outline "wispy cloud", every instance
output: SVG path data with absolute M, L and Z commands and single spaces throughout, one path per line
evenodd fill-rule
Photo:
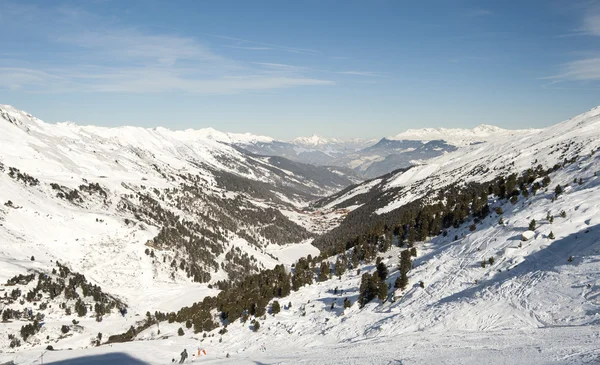
M 284 50 L 284 51 L 296 53 L 320 53 L 320 51 L 312 49 L 300 48 L 285 46 L 278 45 L 256 41 L 233 37 L 218 35 L 213 36 L 215 37 L 226 40 L 237 42 L 237 46 L 242 46 L 245 44 L 253 44 L 274 49 Z
M 45 93 L 50 92 L 108 92 L 141 93 L 179 91 L 193 93 L 234 93 L 243 91 L 276 89 L 306 86 L 333 85 L 334 81 L 316 77 L 310 69 L 274 63 L 253 64 L 220 55 L 195 38 L 175 35 L 150 33 L 134 28 L 119 27 L 114 24 L 107 26 L 85 12 L 74 9 L 63 9 L 52 14 L 63 24 L 69 24 L 58 31 L 48 28 L 48 46 L 61 51 L 51 52 L 53 59 L 38 58 L 22 59 L 18 57 L 0 59 L 0 87 Z M 300 52 L 315 52 L 317 51 L 259 44 L 255 46 L 240 44 L 231 47 L 276 48 Z M 35 9 L 29 9 L 32 25 L 36 23 Z M 265 72 L 266 67 L 270 68 L 278 72 Z M 38 18 L 48 15 L 40 12 Z
M 250 46 L 239 46 L 225 45 L 222 47 L 229 48 L 245 50 L 262 51 L 267 50 L 271 50 L 274 48 L 270 47 Z
M 380 77 L 381 75 L 377 73 L 372 72 L 360 71 L 341 71 L 335 73 L 349 75 L 363 76 L 376 77 Z
M 484 9 L 470 9 L 466 11 L 465 12 L 464 14 L 469 17 L 477 17 L 488 16 L 493 14 L 490 10 Z
M 600 81 L 600 57 L 598 58 L 592 58 L 572 61 L 563 65 L 562 72 L 554 76 L 547 78 L 558 82 L 565 81 Z
M 567 62 L 561 65 L 561 70 L 555 75 L 545 78 L 553 83 L 572 82 L 595 82 L 600 81 L 600 56 L 595 54 L 582 58 Z M 579 28 L 572 32 L 563 36 L 585 36 L 600 37 L 600 4 L 597 2 L 590 2 L 583 7 L 581 19 Z
M 583 34 L 595 36 L 600 36 L 600 5 L 593 5 L 586 9 L 583 17 L 581 29 Z

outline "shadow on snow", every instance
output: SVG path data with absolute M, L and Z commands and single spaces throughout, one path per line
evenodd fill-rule
M 48 365 L 103 365 L 108 364 L 131 365 L 147 365 L 147 363 L 135 358 L 134 358 L 127 354 L 123 353 L 110 353 L 108 354 L 87 356 L 75 358 L 48 363 Z

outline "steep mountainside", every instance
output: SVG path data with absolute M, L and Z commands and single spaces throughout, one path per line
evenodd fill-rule
M 13 275 L 22 273 L 19 262 L 33 257 L 40 270 L 53 267 L 56 261 L 86 275 L 111 293 L 121 295 L 126 302 L 135 301 L 132 291 L 192 282 L 211 283 L 227 279 L 236 279 L 279 263 L 278 255 L 285 255 L 285 244 L 296 244 L 312 238 L 315 234 L 306 229 L 313 218 L 302 215 L 299 210 L 317 197 L 339 190 L 352 182 L 339 170 L 311 166 L 276 157 L 265 157 L 246 154 L 220 141 L 224 135 L 214 130 L 190 131 L 171 131 L 163 128 L 147 129 L 130 127 L 108 128 L 75 125 L 71 123 L 47 124 L 26 113 L 7 106 L 0 106 L 0 241 L 0 262 L 3 268 L 0 281 L 4 282 Z M 240 141 L 239 134 L 232 139 Z
M 350 207 L 353 211 L 349 214 L 339 227 L 318 238 L 314 243 L 321 248 L 347 238 L 355 236 L 367 227 L 377 223 L 391 226 L 395 224 L 401 211 L 396 209 L 418 200 L 423 204 L 434 204 L 445 200 L 448 189 L 466 187 L 473 183 L 486 183 L 500 176 L 521 175 L 527 171 L 546 170 L 589 154 L 600 147 L 600 107 L 564 122 L 540 131 L 523 131 L 519 133 L 511 133 L 489 141 L 465 146 L 454 152 L 444 155 L 408 169 L 395 172 L 342 191 L 315 203 L 315 207 L 340 208 Z

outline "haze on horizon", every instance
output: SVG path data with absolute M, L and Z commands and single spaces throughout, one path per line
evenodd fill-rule
M 522 3 L 483 1 L 427 1 L 417 4 L 394 1 L 358 1 L 345 4 L 322 1 L 287 2 L 267 1 L 252 4 L 240 1 L 97 1 L 84 3 L 73 1 L 40 2 L 0 0 L 0 20 L 4 30 L 0 35 L 0 104 L 10 104 L 49 122 L 68 121 L 105 126 L 133 125 L 147 127 L 162 126 L 173 129 L 197 129 L 211 127 L 224 132 L 251 133 L 283 140 L 314 134 L 339 138 L 378 138 L 421 127 L 471 128 L 484 123 L 510 129 L 537 128 L 553 124 L 598 105 L 600 58 L 596 50 L 600 39 L 600 1 L 530 1 Z

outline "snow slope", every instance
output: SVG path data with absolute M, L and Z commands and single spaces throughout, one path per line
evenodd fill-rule
M 416 140 L 420 141 L 443 140 L 449 143 L 459 146 L 488 141 L 499 137 L 514 136 L 525 133 L 535 132 L 539 130 L 534 129 L 518 130 L 508 130 L 494 126 L 482 124 L 472 129 L 450 128 L 433 128 L 411 129 L 392 137 L 387 138 L 391 140 Z
M 430 241 L 417 244 L 418 254 L 409 275 L 409 286 L 404 292 L 391 290 L 389 300 L 383 303 L 376 299 L 361 309 L 356 303 L 349 309 L 341 308 L 344 297 L 356 302 L 361 274 L 374 271 L 374 264 L 361 265 L 359 274 L 352 270 L 337 278 L 307 286 L 281 300 L 282 312 L 259 319 L 262 328 L 255 334 L 250 325 L 237 321 L 229 325 L 225 334 L 209 333 L 207 338 L 187 332 L 183 337 L 176 336 L 174 327 L 161 328 L 166 339 L 156 335 L 157 328 L 149 329 L 139 336 L 147 340 L 83 350 L 45 352 L 44 361 L 70 361 L 90 365 L 95 356 L 111 355 L 149 364 L 166 364 L 186 347 L 190 353 L 199 348 L 208 350 L 202 363 L 279 364 L 315 363 L 356 364 L 479 364 L 483 361 L 492 364 L 522 363 L 533 364 L 594 364 L 600 357 L 600 273 L 598 254 L 600 250 L 600 177 L 593 174 L 600 169 L 600 155 L 595 154 L 550 175 L 553 182 L 570 187 L 554 202 L 551 191 L 520 199 L 517 203 L 489 201 L 493 207 L 502 207 L 504 224 L 499 224 L 496 212 L 478 224 L 476 232 L 469 232 L 468 223 Z M 33 363 L 44 351 L 40 348 L 31 351 L 0 355 L 0 359 L 14 359 L 23 363 Z M 396 268 L 400 247 L 381 255 L 390 270 L 387 282 L 393 283 L 398 274 Z M 522 243 L 519 238 L 532 218 L 538 221 L 534 239 Z M 495 257 L 494 264 L 481 268 L 480 261 Z M 555 217 L 552 224 L 545 219 L 549 211 Z M 582 184 L 571 184 L 575 178 L 582 178 Z M 547 238 L 550 230 L 557 236 L 554 240 Z M 565 219 L 558 213 L 565 210 Z
M 130 127 L 108 128 L 76 125 L 72 123 L 47 124 L 25 112 L 1 104 L 0 109 L 0 259 L 0 296 L 14 289 L 3 285 L 11 276 L 32 273 L 49 274 L 57 261 L 82 274 L 92 283 L 127 303 L 132 318 L 123 321 L 116 313 L 107 316 L 101 324 L 93 325 L 91 331 L 122 332 L 147 311 L 173 311 L 215 293 L 207 284 L 271 267 L 281 262 L 265 249 L 269 246 L 306 242 L 311 234 L 280 212 L 301 214 L 300 209 L 316 194 L 324 194 L 336 188 L 323 182 L 329 177 L 318 175 L 320 170 L 310 170 L 311 177 L 298 170 L 290 171 L 265 159 L 247 155 L 223 142 L 250 140 L 252 136 L 228 135 L 212 130 L 188 131 L 171 131 L 164 128 L 147 129 Z M 71 321 L 70 317 L 48 309 L 45 315 L 58 326 Z M 303 250 L 290 249 L 281 254 L 286 262 L 303 255 Z M 88 332 L 74 336 L 76 347 L 89 344 Z M 32 304 L 17 302 L 7 306 L 0 303 L 0 309 L 20 310 Z M 2 325 L 0 347 L 7 347 L 7 336 Z M 7 326 L 15 334 L 24 323 L 17 322 Z M 202 283 L 196 282 L 192 267 L 196 273 L 203 272 Z M 63 296 L 49 301 L 57 307 Z M 297 221 L 310 226 L 311 217 Z M 339 179 L 338 174 L 330 173 L 332 178 Z
M 190 353 L 201 347 L 208 351 L 205 363 L 270 363 L 274 364 L 319 363 L 362 364 L 482 364 L 526 363 L 531 364 L 593 364 L 600 360 L 600 219 L 600 153 L 593 153 L 600 148 L 600 107 L 537 133 L 532 132 L 466 147 L 422 165 L 343 192 L 336 203 L 327 206 L 335 210 L 336 205 L 360 203 L 360 197 L 381 200 L 373 214 L 380 214 L 448 185 L 490 180 L 497 176 L 537 166 L 551 167 L 566 160 L 573 161 L 550 174 L 551 188 L 560 183 L 565 192 L 554 200 L 553 188 L 525 198 L 522 194 L 515 204 L 490 198 L 491 214 L 477 223 L 475 231 L 469 230 L 472 220 L 430 240 L 416 244 L 417 254 L 410 272 L 408 288 L 403 291 L 391 289 L 387 301 L 374 300 L 360 309 L 356 303 L 362 273 L 375 271 L 374 263 L 361 263 L 359 272 L 351 270 L 338 278 L 306 286 L 281 300 L 282 312 L 259 319 L 260 329 L 255 333 L 250 322 L 236 321 L 228 325 L 226 334 L 217 329 L 204 336 L 185 330 L 184 336 L 175 335 L 180 324 L 161 324 L 161 335 L 155 327 L 138 334 L 138 341 L 116 345 L 45 353 L 45 361 L 90 364 L 110 354 L 125 363 L 167 364 L 186 347 Z M 15 360 L 21 363 L 35 363 L 44 352 L 45 343 L 28 350 L 0 354 L 0 360 Z M 397 269 L 399 252 L 405 248 L 396 247 L 380 256 L 390 270 L 387 280 L 392 286 L 399 273 Z M 269 248 L 265 250 L 288 261 L 294 250 Z M 533 218 L 537 223 L 534 237 L 527 241 L 520 240 Z M 347 296 L 354 304 L 344 311 L 342 303 Z M 70 347 L 82 347 L 80 339 Z M 495 208 L 502 208 L 503 214 L 495 214 Z M 56 349 L 69 347 L 59 342 Z
M 549 168 L 575 156 L 584 156 L 600 148 L 600 107 L 543 130 L 511 131 L 507 134 L 502 133 L 485 142 L 461 147 L 458 150 L 424 162 L 405 171 L 400 171 L 385 178 L 379 185 L 368 184 L 355 187 L 357 194 L 346 192 L 344 196 L 338 196 L 334 203 L 329 199 L 325 200 L 329 206 L 340 206 L 346 204 L 348 197 L 356 198 L 367 194 L 385 196 L 375 213 L 383 214 L 445 186 L 457 183 L 465 184 L 472 181 L 484 182 L 502 174 L 519 173 L 539 165 Z

